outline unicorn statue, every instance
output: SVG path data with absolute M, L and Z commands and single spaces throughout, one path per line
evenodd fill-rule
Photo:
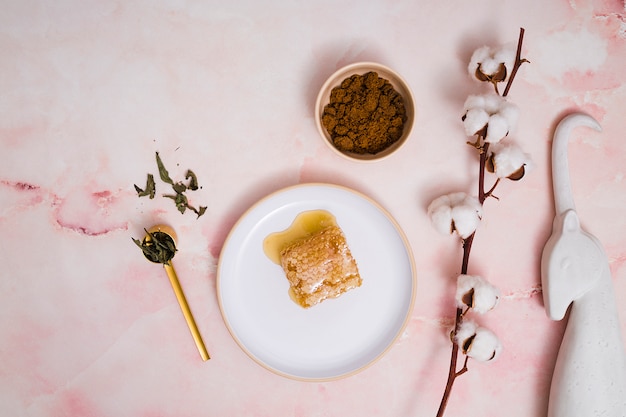
M 552 174 L 556 216 L 554 220 L 552 234 L 542 252 L 541 269 L 544 305 L 551 320 L 563 320 L 569 308 L 569 316 L 556 362 L 551 385 L 547 417 L 626 417 L 626 358 L 608 260 L 600 242 L 582 228 L 574 205 L 568 169 L 567 151 L 570 134 L 575 127 L 587 127 L 600 131 L 601 127 L 595 119 L 583 113 L 574 113 L 561 120 L 555 131 L 552 147 Z

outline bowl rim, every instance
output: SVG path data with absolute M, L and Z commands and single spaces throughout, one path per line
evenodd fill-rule
M 327 78 L 320 88 L 316 98 L 314 113 L 315 123 L 318 131 L 326 145 L 336 154 L 351 161 L 366 163 L 377 162 L 383 160 L 396 153 L 408 140 L 412 132 L 415 119 L 415 107 L 413 94 L 408 83 L 398 72 L 383 64 L 370 61 L 359 61 L 343 66 L 336 70 Z M 404 127 L 402 137 L 388 148 L 376 154 L 358 154 L 341 151 L 334 146 L 327 131 L 321 122 L 322 106 L 326 105 L 327 98 L 334 85 L 339 85 L 348 75 L 357 74 L 361 75 L 370 71 L 374 71 L 378 72 L 380 77 L 387 79 L 402 96 L 408 117 Z

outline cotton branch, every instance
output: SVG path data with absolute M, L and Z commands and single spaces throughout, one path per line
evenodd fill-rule
M 436 417 L 443 417 L 456 378 L 467 372 L 468 368 L 469 352 L 465 352 L 466 346 L 463 346 L 465 358 L 462 368 L 458 369 L 458 361 L 460 348 L 457 336 L 464 321 L 464 310 L 457 305 L 455 316 L 455 324 L 453 332 L 451 333 L 452 345 L 450 363 L 446 385 Z M 488 124 L 483 130 L 475 131 L 477 138 L 476 142 L 468 143 L 477 149 L 479 153 L 479 166 L 478 201 L 481 207 L 487 198 L 493 196 L 493 192 L 500 181 L 499 177 L 489 190 L 485 190 L 485 174 L 490 142 L 488 138 Z M 529 61 L 521 58 L 521 54 L 524 34 L 524 29 L 520 28 L 519 36 L 515 59 L 513 66 L 504 91 L 501 97 L 506 97 L 510 90 L 511 86 L 520 66 L 524 63 Z M 479 62 L 475 70 L 475 76 L 481 81 L 491 82 L 495 87 L 498 93 L 497 82 L 503 73 L 500 68 L 491 72 L 485 72 Z M 475 231 L 468 236 L 462 238 L 463 255 L 461 269 L 461 274 L 467 274 L 468 270 L 472 245 L 475 235 Z M 475 112 L 468 121 L 469 128 L 473 131 L 472 122 L 478 123 L 482 116 L 479 112 Z M 489 48 L 483 48 L 476 51 L 474 55 L 484 55 L 489 53 Z M 470 62 L 470 73 L 472 72 L 474 63 Z M 469 111 L 463 118 L 468 116 Z M 472 60 L 476 59 L 473 55 Z

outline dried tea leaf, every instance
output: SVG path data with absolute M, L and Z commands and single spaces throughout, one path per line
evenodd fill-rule
M 174 195 L 169 194 L 167 195 L 163 195 L 164 197 L 169 198 L 174 200 L 177 208 L 183 215 L 184 213 L 188 207 L 188 201 L 187 197 L 183 194 L 182 193 L 178 193 Z
M 134 185 L 134 187 L 139 197 L 148 196 L 152 200 L 155 196 L 155 185 L 154 178 L 152 174 L 148 174 L 145 189 L 146 190 L 142 189 L 136 185 Z
M 188 185 L 182 181 L 174 182 L 170 176 L 158 152 L 156 152 L 155 156 L 160 177 L 162 181 L 171 185 L 175 194 L 164 194 L 163 197 L 173 199 L 178 210 L 184 214 L 187 209 L 192 210 L 199 217 L 205 213 L 207 208 L 206 206 L 201 206 L 197 209 L 189 204 L 187 197 L 184 193 L 189 190 L 197 190 L 199 187 L 197 177 L 192 170 L 187 170 L 184 180 L 188 180 Z M 153 174 L 148 174 L 148 178 L 145 190 L 135 185 L 134 186 L 136 191 L 140 197 L 149 195 L 151 199 L 155 196 L 155 186 Z
M 175 192 L 175 193 L 179 194 L 183 193 L 187 190 L 187 186 L 185 185 L 181 182 L 177 182 L 177 183 L 172 184 L 172 187 Z
M 194 207 L 190 205 L 187 205 L 187 208 L 191 210 L 195 213 L 196 213 L 197 217 L 198 218 L 203 215 L 206 211 L 207 207 L 205 206 L 200 206 L 198 210 Z
M 173 184 L 173 180 L 170 177 L 168 172 L 163 163 L 160 157 L 158 152 L 156 152 L 156 160 L 161 180 L 169 184 Z
M 198 183 L 197 178 L 194 172 L 190 170 L 188 170 L 186 174 L 185 179 L 189 179 L 189 183 L 187 187 L 188 189 L 193 190 L 197 190 L 198 188 Z
M 157 263 L 167 263 L 174 257 L 177 250 L 174 242 L 171 236 L 163 232 L 156 231 L 158 232 L 151 233 L 146 230 L 147 235 L 142 241 L 132 238 L 133 242 L 141 249 L 145 257 L 151 261 Z

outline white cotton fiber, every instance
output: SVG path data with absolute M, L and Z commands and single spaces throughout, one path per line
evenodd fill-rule
M 487 125 L 487 132 L 485 140 L 491 143 L 496 143 L 503 139 L 507 134 L 515 128 L 519 114 L 519 110 L 516 106 L 500 96 L 494 93 L 480 95 L 472 95 L 467 98 L 464 107 L 464 127 L 467 135 L 471 136 L 476 134 Z
M 483 314 L 495 308 L 499 301 L 500 294 L 499 289 L 480 276 L 461 274 L 457 279 L 456 301 L 458 307 L 462 307 L 466 306 L 467 295 L 472 292 L 471 303 L 469 306 L 474 311 L 480 314 Z
M 493 48 L 486 46 L 481 47 L 475 50 L 470 59 L 468 66 L 468 72 L 472 77 L 476 77 L 476 71 L 480 65 L 480 71 L 486 75 L 493 75 L 500 70 L 500 65 L 504 64 L 507 74 L 506 78 L 502 81 L 506 81 L 511 74 L 515 61 L 516 49 L 514 44 L 508 44 L 497 48 Z
M 489 115 L 484 109 L 478 108 L 473 108 L 468 110 L 465 114 L 465 118 L 463 122 L 466 135 L 471 136 L 476 134 L 485 127 L 489 121 Z
M 458 329 L 455 336 L 455 340 L 457 344 L 463 348 L 467 343 L 470 339 L 475 337 L 478 326 L 473 320 L 465 319 L 461 324 Z M 462 351 L 466 354 L 465 350 Z
M 524 152 L 519 146 L 514 143 L 510 142 L 505 144 L 502 143 L 494 144 L 490 150 L 494 167 L 494 173 L 499 178 L 506 178 L 519 171 L 522 166 L 529 169 L 532 168 L 532 162 L 529 155 Z
M 482 362 L 486 362 L 497 358 L 502 349 L 502 346 L 497 336 L 493 332 L 486 328 L 482 327 L 478 327 L 475 332 L 475 336 L 469 348 L 466 353 L 468 356 Z
M 469 196 L 463 192 L 458 192 L 441 196 L 431 202 L 428 208 L 428 214 L 435 229 L 444 234 L 458 233 L 460 237 L 464 239 L 468 237 L 475 231 L 482 216 L 482 207 L 477 198 Z
M 480 215 L 472 205 L 462 204 L 452 208 L 452 218 L 454 222 L 454 226 L 460 237 L 464 239 L 470 236 L 477 228 L 480 221 Z

